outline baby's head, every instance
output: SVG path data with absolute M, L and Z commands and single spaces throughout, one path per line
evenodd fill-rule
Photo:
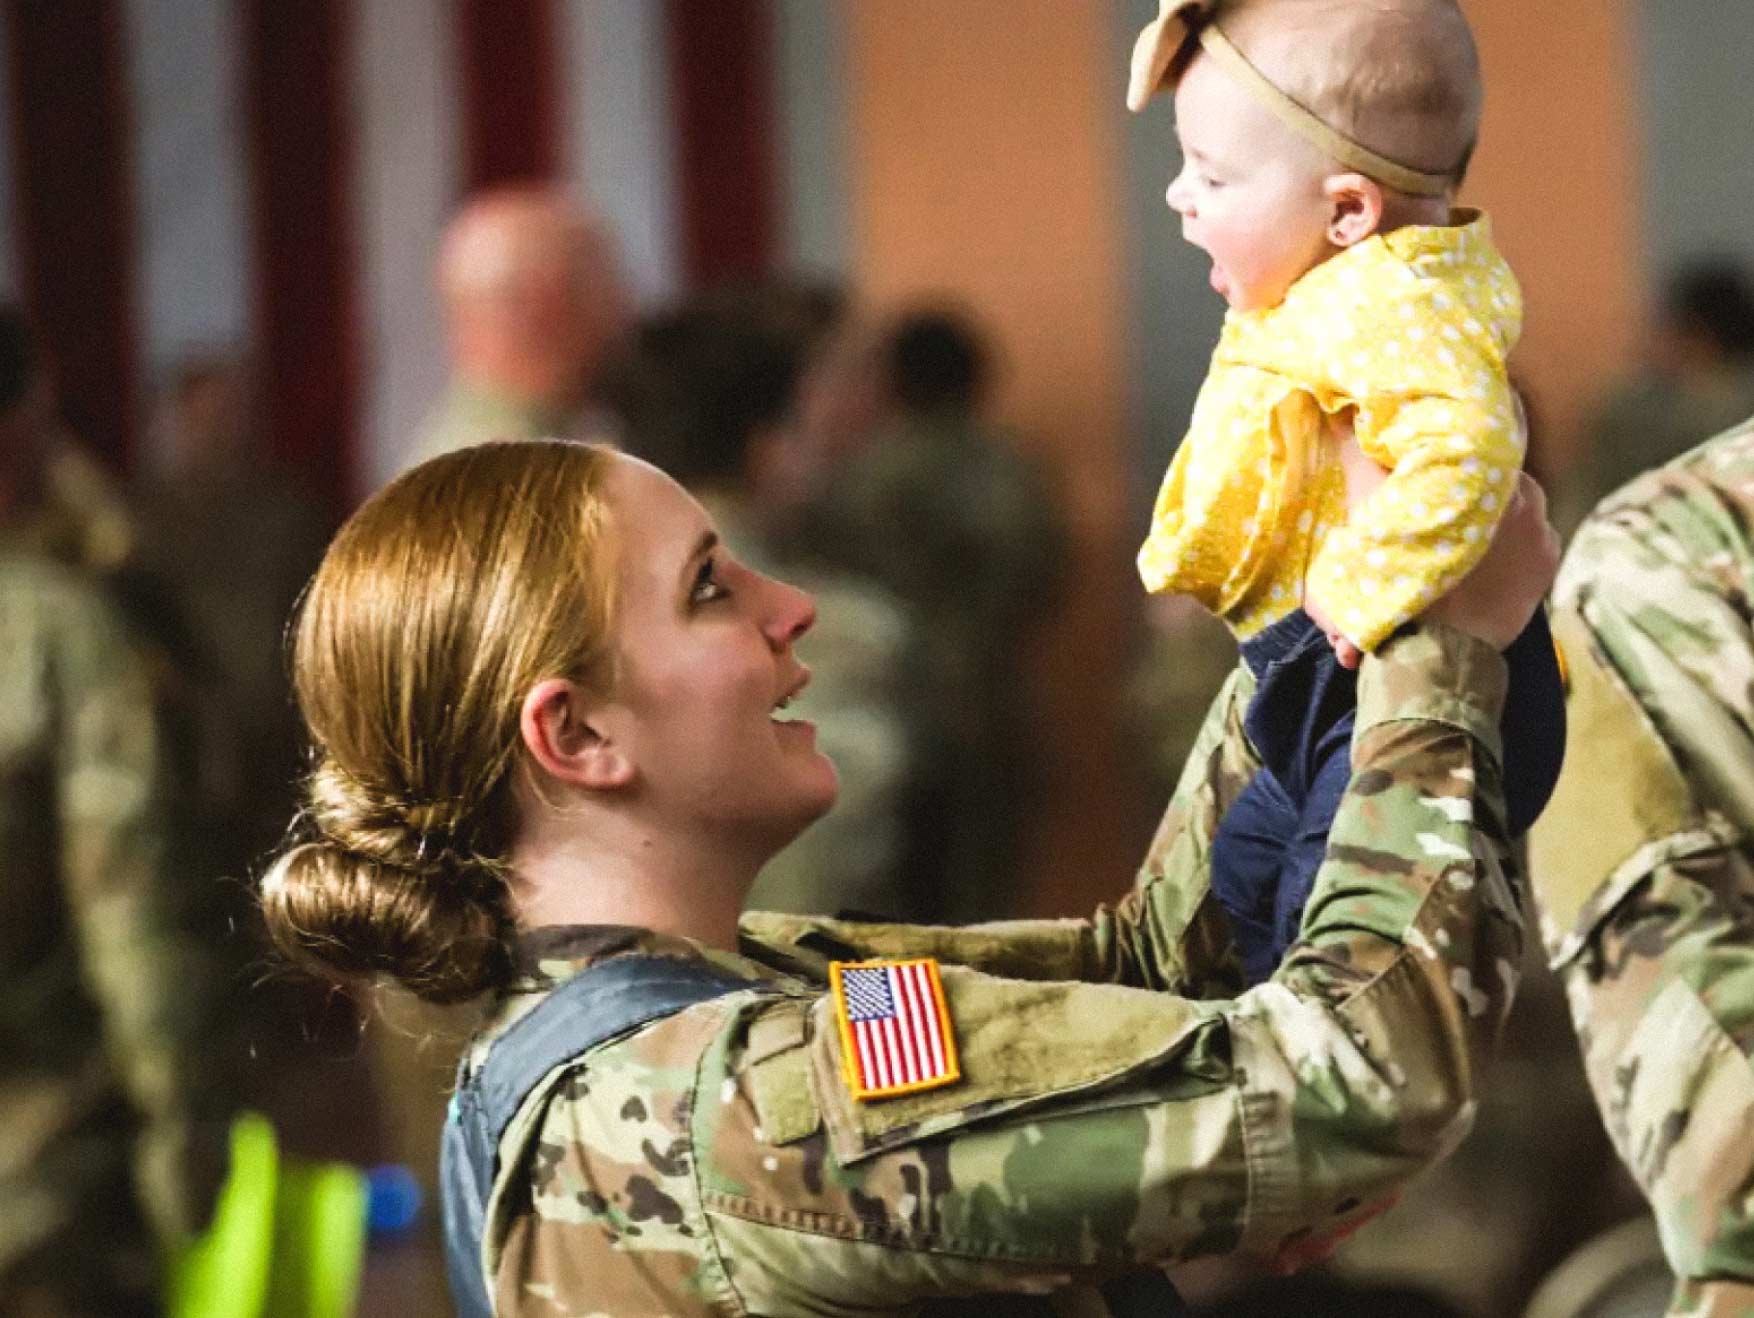
M 1131 97 L 1135 109 L 1159 86 L 1172 86 L 1184 165 L 1171 183 L 1165 200 L 1183 219 L 1183 237 L 1213 257 L 1212 284 L 1239 311 L 1275 306 L 1296 279 L 1337 252 L 1370 236 L 1409 223 L 1444 223 L 1473 148 L 1482 98 L 1477 52 L 1456 0 L 1222 0 L 1208 21 L 1223 35 L 1176 40 L 1182 30 L 1176 0 L 1164 0 L 1164 16 L 1141 39 Z M 1157 29 L 1157 64 L 1150 63 L 1152 30 Z

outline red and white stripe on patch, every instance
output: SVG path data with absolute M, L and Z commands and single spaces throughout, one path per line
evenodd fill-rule
M 856 1099 L 873 1099 L 937 1088 L 961 1078 L 951 1021 L 935 959 L 914 959 L 831 964 L 831 979 L 849 1088 Z

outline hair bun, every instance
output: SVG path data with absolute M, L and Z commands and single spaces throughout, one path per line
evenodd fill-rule
M 439 877 L 473 868 L 492 869 L 491 862 L 472 856 L 462 842 L 455 809 L 439 803 L 410 803 L 389 792 L 365 787 L 326 756 L 313 771 L 308 782 L 309 814 L 319 833 L 342 849 L 388 867 Z
M 260 892 L 270 934 L 284 955 L 314 972 L 352 982 L 389 977 L 423 999 L 439 1003 L 461 1002 L 502 986 L 510 979 L 509 920 L 502 886 L 482 884 L 480 871 L 446 873 L 442 860 L 424 872 L 387 864 L 326 837 L 294 847 L 278 858 L 264 877 Z

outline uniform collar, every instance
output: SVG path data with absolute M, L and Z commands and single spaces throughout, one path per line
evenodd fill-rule
M 638 953 L 704 963 L 751 980 L 771 979 L 774 973 L 736 953 L 709 948 L 693 940 L 633 926 L 617 925 L 569 925 L 540 927 L 520 934 L 513 944 L 514 978 L 509 994 L 546 993 L 593 964 L 615 956 Z

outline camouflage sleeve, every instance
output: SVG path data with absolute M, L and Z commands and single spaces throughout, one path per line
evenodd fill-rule
M 1089 919 L 1017 921 L 962 927 L 859 923 L 754 913 L 744 917 L 744 935 L 810 973 L 825 973 L 828 960 L 926 955 L 993 974 L 1037 980 L 1073 979 L 1159 989 L 1197 998 L 1228 997 L 1239 991 L 1242 982 L 1225 916 L 1210 890 L 1211 847 L 1220 819 L 1259 766 L 1241 722 L 1254 686 L 1248 670 L 1239 664 L 1211 707 L 1143 864 L 1134 891 L 1114 909 L 1101 908 Z M 1427 628 L 1422 643 L 1402 645 L 1367 668 L 1361 680 L 1359 730 L 1355 737 L 1355 781 L 1365 781 L 1361 747 L 1377 724 L 1428 720 L 1477 734 L 1497 764 L 1498 732 L 1470 714 L 1492 699 L 1494 692 L 1453 694 L 1455 673 L 1445 670 L 1455 655 L 1469 653 L 1470 642 L 1441 628 Z M 1348 816 L 1343 813 L 1330 835 L 1329 863 L 1342 873 L 1361 853 L 1348 850 Z M 1479 681 L 1482 674 L 1468 670 L 1465 681 Z
M 1754 951 L 1746 914 L 1754 883 L 1754 804 L 1746 789 L 1754 768 L 1747 693 L 1754 688 L 1754 645 L 1748 633 L 1744 564 L 1754 432 L 1641 480 L 1584 526 L 1562 572 L 1554 627 L 1569 664 L 1570 756 L 1556 795 L 1531 836 L 1531 860 L 1547 953 L 1565 984 L 1592 1088 L 1613 1142 L 1652 1204 L 1678 1285 L 1673 1314 L 1745 1312 L 1754 1306 Z
M 935 1295 L 1052 1289 L 1127 1269 L 1240 1249 L 1276 1256 L 1312 1235 L 1338 1234 L 1461 1139 L 1513 990 L 1522 928 L 1509 874 L 1496 741 L 1505 665 L 1488 647 L 1437 626 L 1394 640 L 1363 670 L 1354 773 L 1298 944 L 1273 980 L 1233 1000 L 1202 1002 L 1113 983 L 1033 982 L 947 966 L 943 984 L 963 1066 L 957 1084 L 866 1102 L 850 1096 L 831 1001 L 768 998 L 729 1025 L 701 1063 L 690 1130 L 703 1219 L 723 1274 L 751 1312 L 854 1312 L 878 1299 L 892 1308 Z
M 221 1135 L 219 1118 L 203 1121 L 218 1095 L 207 1087 L 207 1025 L 218 994 L 207 956 L 190 934 L 171 854 L 171 827 L 155 693 L 147 668 L 114 614 L 97 595 L 80 593 L 63 600 L 52 677 L 61 721 L 55 768 L 63 882 L 78 934 L 84 977 L 102 1014 L 109 1057 L 144 1122 L 139 1156 L 143 1194 L 158 1229 L 175 1237 L 200 1226 L 222 1156 L 212 1152 Z

